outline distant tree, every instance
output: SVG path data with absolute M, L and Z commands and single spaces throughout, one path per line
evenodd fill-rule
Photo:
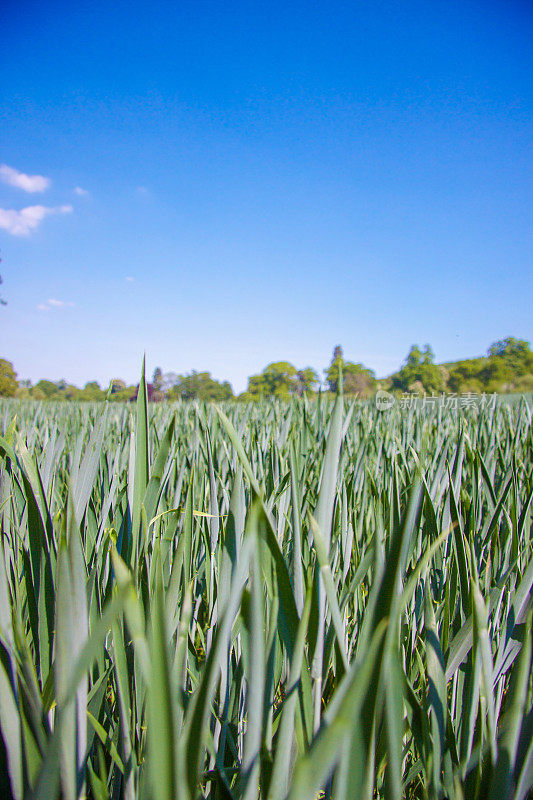
M 81 396 L 81 390 L 77 387 L 71 384 L 69 384 L 63 379 L 62 379 L 55 383 L 56 391 L 50 397 L 50 399 L 63 401 L 66 400 L 78 400 Z
M 418 345 L 412 345 L 406 359 L 406 364 L 409 366 L 414 366 L 416 367 L 422 363 L 422 352 Z M 428 349 L 431 350 L 431 349 L 428 345 Z
M 416 345 L 412 346 L 407 356 L 404 366 L 393 378 L 393 388 L 416 393 L 423 391 L 432 394 L 444 390 L 444 378 L 440 368 L 434 362 L 434 354 L 430 345 L 426 344 L 422 350 Z
M 508 337 L 492 344 L 488 351 L 488 355 L 489 359 L 500 359 L 511 372 L 513 376 L 520 376 L 525 374 L 533 369 L 533 355 L 528 341 L 514 338 L 515 337 Z
M 154 371 L 151 384 L 146 385 L 151 387 L 151 391 L 149 391 L 149 400 L 153 402 L 160 402 L 165 399 L 164 386 L 164 378 L 162 370 L 159 366 Z
M 111 390 L 110 399 L 113 402 L 128 402 L 131 398 L 136 396 L 137 389 L 135 385 L 127 386 L 123 379 L 113 378 L 110 383 Z
M 300 396 L 314 392 L 316 386 L 319 380 L 316 371 L 309 367 L 298 369 L 294 380 L 294 391 L 296 395 Z
M 239 398 L 243 400 L 258 400 L 269 395 L 269 387 L 262 373 L 260 373 L 255 375 L 249 376 L 247 390 Z
M 475 392 L 483 392 L 486 382 L 486 368 L 488 359 L 484 358 L 461 360 L 449 365 L 449 375 L 447 383 L 447 389 L 454 393 Z
M 18 387 L 17 375 L 15 371 L 12 363 L 4 359 L 0 359 L 0 396 L 7 397 L 12 397 L 16 394 Z
M 506 360 L 498 357 L 491 357 L 486 360 L 485 366 L 482 372 L 483 382 L 483 388 L 490 393 L 497 392 L 506 392 L 512 390 L 514 379 L 518 377 Z
M 79 399 L 89 401 L 96 401 L 103 400 L 106 394 L 101 388 L 97 381 L 91 381 L 86 383 L 84 389 L 80 392 Z
M 177 373 L 173 372 L 163 373 L 161 385 L 161 390 L 166 393 L 172 388 L 179 382 L 180 377 Z
M 281 361 L 268 364 L 260 374 L 249 376 L 248 383 L 248 388 L 244 398 L 254 400 L 263 397 L 273 397 L 288 400 L 292 394 L 298 394 L 298 388 L 301 384 L 298 379 L 298 371 L 291 363 Z
M 355 394 L 366 399 L 374 394 L 376 387 L 375 373 L 371 370 L 366 368 L 360 363 L 347 362 L 344 366 L 343 371 L 343 377 L 344 381 L 343 390 L 346 395 Z
M 264 369 L 262 374 L 263 380 L 267 388 L 267 393 L 272 396 L 282 399 L 288 399 L 295 390 L 295 381 L 297 374 L 296 368 L 289 362 L 280 361 L 271 363 Z
M 81 390 L 76 386 L 72 384 L 65 383 L 63 388 L 61 392 L 61 399 L 68 400 L 77 400 L 80 398 Z
M 113 379 L 112 384 L 110 400 L 113 402 L 127 402 L 136 397 L 137 393 L 137 387 L 134 385 L 127 386 L 123 380 L 117 379 Z
M 32 396 L 30 392 L 32 385 L 31 380 L 27 379 L 23 379 L 18 382 L 18 388 L 16 392 L 16 397 L 20 399 L 28 399 Z
M 513 391 L 520 392 L 533 392 L 533 373 L 518 377 L 514 383 L 513 387 Z
M 361 363 L 357 363 L 344 360 L 342 347 L 338 344 L 334 349 L 331 363 L 325 371 L 327 384 L 330 391 L 336 393 L 338 389 L 338 383 L 339 367 L 342 367 L 343 381 L 343 392 L 346 394 L 358 395 L 362 397 L 368 397 L 374 393 L 376 386 L 376 381 L 374 372 L 366 367 Z
M 344 367 L 343 351 L 341 346 L 338 345 L 334 347 L 332 359 L 330 365 L 325 371 L 327 384 L 330 391 L 337 393 L 338 383 L 339 367 Z
M 215 402 L 227 400 L 233 398 L 233 392 L 230 384 L 226 381 L 220 382 L 212 378 L 209 372 L 199 372 L 193 371 L 189 374 L 176 376 L 176 380 L 173 385 L 167 392 L 167 397 L 170 401 L 179 399 L 186 400 L 199 400 Z
M 36 399 L 46 399 L 44 400 L 52 399 L 57 394 L 58 388 L 57 384 L 51 381 L 42 378 L 31 390 L 31 395 Z
M 528 341 L 509 337 L 495 342 L 489 347 L 486 357 L 467 359 L 448 364 L 449 376 L 446 388 L 455 393 L 474 392 L 484 392 L 529 391 L 529 387 L 533 382 L 533 355 Z
M 162 391 L 163 381 L 163 373 L 161 367 L 156 367 L 153 374 L 152 380 L 152 384 L 155 392 L 159 392 Z

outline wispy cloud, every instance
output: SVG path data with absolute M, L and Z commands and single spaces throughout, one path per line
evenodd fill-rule
M 64 301 L 56 299 L 49 299 L 48 302 L 49 305 L 57 308 L 69 306 L 72 307 L 74 306 L 74 303 L 69 301 Z
M 52 298 L 49 299 L 49 300 L 43 303 L 38 304 L 37 309 L 41 311 L 49 311 L 55 309 L 70 307 L 74 307 L 75 303 L 68 301 L 64 301 Z
M 27 175 L 3 163 L 0 167 L 0 179 L 5 183 L 9 185 L 23 190 L 29 193 L 44 192 L 50 185 L 50 179 L 40 175 Z
M 132 276 L 127 276 L 126 279 L 127 282 L 134 282 L 135 280 L 136 279 Z
M 91 193 L 87 190 L 80 187 L 78 186 L 74 188 L 74 190 L 75 194 L 81 197 L 83 196 L 87 196 Z
M 59 214 L 71 213 L 73 209 L 71 205 L 64 205 L 57 207 L 48 207 L 40 205 L 25 207 L 19 211 L 11 209 L 0 209 L 0 228 L 15 236 L 28 236 L 33 230 L 37 228 L 44 218 L 50 215 Z

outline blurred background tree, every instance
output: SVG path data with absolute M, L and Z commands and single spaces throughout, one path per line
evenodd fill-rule
M 4 359 L 0 359 L 0 396 L 7 397 L 15 396 L 18 386 L 17 376 L 12 363 Z
M 344 360 L 342 347 L 338 344 L 334 349 L 331 363 L 325 371 L 327 386 L 331 392 L 337 393 L 338 383 L 339 367 L 342 367 L 343 383 L 343 393 L 349 395 L 357 395 L 363 398 L 370 397 L 374 392 L 376 388 L 376 382 L 375 373 L 361 363 L 358 363 Z
M 220 382 L 214 379 L 209 372 L 199 372 L 193 371 L 189 374 L 185 375 L 178 375 L 173 385 L 167 390 L 166 395 L 169 400 L 200 400 L 217 402 L 227 400 L 233 398 L 233 393 L 232 388 L 229 382 Z
M 425 392 L 431 394 L 443 391 L 445 386 L 444 376 L 440 367 L 434 363 L 434 354 L 430 345 L 426 344 L 423 350 L 416 344 L 411 347 L 404 365 L 401 369 L 393 378 L 392 382 L 393 388 L 406 392 Z
M 283 400 L 287 400 L 292 396 L 300 396 L 312 393 L 319 380 L 317 374 L 311 367 L 298 369 L 288 361 L 279 361 L 267 365 L 261 373 L 249 377 L 247 391 L 240 395 L 240 400 L 256 400 L 262 397 L 272 397 Z
M 432 348 L 428 343 L 421 349 L 416 343 L 411 347 L 404 363 L 398 372 L 377 381 L 374 372 L 362 364 L 345 360 L 341 345 L 335 346 L 330 364 L 324 371 L 328 390 L 337 393 L 339 366 L 342 366 L 344 395 L 365 399 L 372 397 L 378 387 L 389 391 L 434 394 L 442 391 L 456 393 L 533 392 L 533 354 L 528 341 L 510 336 L 492 343 L 484 356 L 436 365 Z M 247 390 L 239 396 L 239 400 L 257 400 L 266 396 L 288 401 L 291 397 L 313 396 L 319 386 L 319 378 L 315 370 L 310 367 L 298 368 L 288 361 L 271 362 L 259 373 L 249 377 Z M 218 402 L 233 399 L 234 394 L 230 382 L 215 380 L 207 370 L 180 375 L 173 372 L 163 373 L 161 367 L 155 367 L 151 383 L 147 384 L 149 397 L 151 401 L 198 400 Z M 63 380 L 55 381 L 40 379 L 34 387 L 29 380 L 18 381 L 13 364 L 6 359 L 0 359 L 0 396 L 43 401 L 82 400 L 94 402 L 104 400 L 109 394 L 95 381 L 90 381 L 81 389 Z M 109 398 L 112 402 L 127 402 L 136 398 L 138 387 L 115 377 L 110 383 Z

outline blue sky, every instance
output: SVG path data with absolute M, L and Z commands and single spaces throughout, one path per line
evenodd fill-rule
M 511 335 L 533 340 L 533 210 L 533 10 L 520 0 L 265 3 L 245 2 L 70 2 L 5 0 L 1 7 L 0 96 L 0 241 L 2 292 L 9 304 L 0 310 L 0 355 L 13 361 L 20 378 L 64 378 L 82 386 L 87 380 L 138 379 L 143 351 L 150 371 L 159 364 L 165 371 L 209 370 L 242 391 L 247 376 L 280 359 L 322 370 L 340 342 L 347 358 L 365 363 L 382 376 L 398 368 L 412 343 L 431 343 L 439 361 L 483 353 L 492 341 Z

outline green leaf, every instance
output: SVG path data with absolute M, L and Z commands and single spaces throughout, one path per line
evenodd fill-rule
M 332 770 L 338 762 L 342 750 L 342 746 L 347 736 L 357 737 L 360 730 L 362 708 L 368 687 L 374 676 L 378 654 L 382 646 L 386 623 L 384 622 L 377 627 L 365 656 L 355 661 L 346 675 L 338 691 L 342 699 L 336 703 L 332 703 L 325 716 L 323 725 L 307 754 L 298 759 L 291 788 L 288 796 L 288 800 L 310 800 L 323 787 Z M 349 784 L 353 797 L 359 797 L 362 793 L 362 775 L 359 771 L 358 778 Z M 353 764 L 356 769 L 360 764 Z
M 60 730 L 61 772 L 61 786 L 66 800 L 74 800 L 85 795 L 86 721 L 87 693 L 87 679 L 85 675 L 80 678 L 73 700 L 67 696 L 72 677 L 73 663 L 82 651 L 88 637 L 88 618 L 85 586 L 87 577 L 78 526 L 73 505 L 70 499 L 67 514 L 68 525 L 67 530 L 68 539 L 64 536 L 60 542 L 58 560 L 58 577 L 56 611 L 56 632 L 54 669 Z
M 151 662 L 151 671 L 148 695 L 149 723 L 150 727 L 150 768 L 152 789 L 155 800 L 172 800 L 176 797 L 179 780 L 175 750 L 176 736 L 176 714 L 175 699 L 178 689 L 173 683 L 168 647 L 168 637 L 166 629 L 161 568 L 158 549 L 155 554 L 156 584 L 152 597 L 150 646 Z
M 499 743 L 499 750 L 496 765 L 491 780 L 489 800 L 498 800 L 511 796 L 513 777 L 516 763 L 521 730 L 527 709 L 527 697 L 532 665 L 532 613 L 530 612 L 526 623 L 523 643 L 518 663 L 516 668 L 508 698 L 508 710 L 505 716 L 505 728 Z
M 308 591 L 298 628 L 291 665 L 286 697 L 283 707 L 276 745 L 276 751 L 268 793 L 267 800 L 281 800 L 286 796 L 289 786 L 289 779 L 295 732 L 295 714 L 298 697 L 298 689 L 301 679 L 307 630 L 311 608 L 312 592 Z
M 136 409 L 134 474 L 132 516 L 132 541 L 131 564 L 132 568 L 136 568 L 137 564 L 142 514 L 142 507 L 148 485 L 149 469 L 148 413 L 147 406 L 147 394 L 145 376 L 145 361 L 143 357 L 142 374 L 138 389 Z

